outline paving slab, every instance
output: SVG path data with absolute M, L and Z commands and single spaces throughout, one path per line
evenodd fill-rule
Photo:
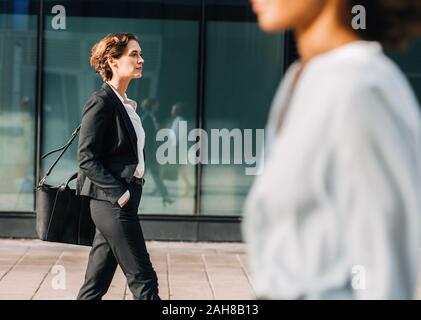
M 147 241 L 147 247 L 158 278 L 160 297 L 165 300 L 236 299 L 255 299 L 254 293 L 245 269 L 245 246 L 241 243 L 216 243 Z M 76 298 L 84 279 L 90 247 L 47 242 L 33 239 L 0 239 L 0 300 L 72 300 Z M 120 267 L 118 267 L 107 294 L 102 298 L 106 300 L 132 300 L 133 296 L 128 287 L 126 279 Z

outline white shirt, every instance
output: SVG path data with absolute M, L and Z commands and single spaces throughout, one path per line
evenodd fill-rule
M 275 132 L 275 126 L 281 110 L 285 107 L 292 79 L 301 66 L 297 62 L 290 68 L 280 86 L 273 102 L 267 128 L 266 162 L 263 173 L 257 177 L 245 204 L 243 231 L 248 247 L 253 283 L 259 296 L 275 299 L 335 299 L 339 298 L 374 299 L 412 299 L 415 294 L 419 258 L 421 199 L 421 131 L 419 106 L 407 80 L 393 62 L 383 54 L 381 46 L 374 42 L 358 41 L 313 58 L 304 68 L 294 91 L 287 114 L 280 132 Z
M 136 101 L 129 99 L 126 94 L 122 97 L 114 87 L 108 83 L 122 103 L 126 110 L 135 130 L 137 138 L 137 143 L 138 163 L 135 171 L 134 176 L 138 178 L 142 178 L 145 170 L 144 163 L 143 151 L 145 142 L 145 132 L 142 125 L 141 119 L 136 112 L 137 105 Z M 131 196 L 128 189 L 119 200 L 120 203 Z

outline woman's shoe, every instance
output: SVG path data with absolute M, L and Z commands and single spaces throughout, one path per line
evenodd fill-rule
M 167 203 L 170 204 L 174 203 L 174 200 L 168 197 L 166 197 L 162 199 L 163 205 L 165 208 L 166 206 Z

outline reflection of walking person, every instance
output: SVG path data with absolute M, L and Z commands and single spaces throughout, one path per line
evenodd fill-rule
M 174 132 L 176 140 L 174 145 L 179 146 L 179 140 L 184 138 L 184 141 L 187 141 L 187 136 L 180 137 L 181 132 L 179 131 L 180 122 L 186 120 L 182 117 L 184 109 L 184 104 L 179 102 L 173 105 L 171 111 L 171 122 L 170 129 Z M 181 178 L 185 185 L 185 190 L 182 196 L 188 196 L 193 189 L 193 186 L 189 179 L 188 175 L 187 166 L 188 161 L 187 157 L 187 153 L 182 150 L 178 150 L 181 148 L 177 148 L 179 155 L 179 164 L 178 168 L 179 174 Z
M 247 243 L 253 280 L 258 297 L 274 299 L 413 299 L 415 294 L 419 257 L 421 197 L 421 128 L 419 106 L 407 80 L 395 64 L 384 54 L 381 44 L 392 46 L 404 44 L 416 30 L 421 30 L 421 2 L 411 0 L 349 0 L 345 1 L 329 0 L 253 0 L 253 9 L 257 14 L 260 27 L 266 31 L 281 31 L 292 28 L 296 36 L 300 60 L 290 67 L 274 99 L 267 128 L 267 153 L 263 174 L 257 177 L 245 205 L 244 235 Z M 354 5 L 363 5 L 372 21 L 366 30 L 351 29 L 352 9 Z
M 111 284 L 117 265 L 119 265 L 126 276 L 128 285 L 135 300 L 159 300 L 157 277 L 148 254 L 137 214 L 143 187 L 144 162 L 143 147 L 145 136 L 141 121 L 135 110 L 136 102 L 128 98 L 125 92 L 131 80 L 142 77 L 143 57 L 137 38 L 133 34 L 122 33 L 108 35 L 92 48 L 91 64 L 104 80 L 102 88 L 92 94 L 85 106 L 83 113 L 78 148 L 78 158 L 80 169 L 78 176 L 77 193 L 90 197 L 91 216 L 96 226 L 96 232 L 89 258 L 84 283 L 78 294 L 78 299 L 87 300 L 101 299 Z
M 159 166 L 156 160 L 156 152 L 158 145 L 156 139 L 156 134 L 159 128 L 159 126 L 155 114 L 157 112 L 159 105 L 156 99 L 149 98 L 143 100 L 141 104 L 142 110 L 142 123 L 145 133 L 145 150 L 146 158 L 147 170 L 149 170 L 154 181 L 156 190 L 158 190 L 162 197 L 163 205 L 170 204 L 175 201 L 169 197 L 168 191 L 165 185 L 160 176 Z

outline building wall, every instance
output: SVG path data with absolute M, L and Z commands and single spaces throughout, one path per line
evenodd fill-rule
M 37 180 L 37 171 L 41 177 L 54 160 L 54 156 L 41 161 L 38 156 L 64 144 L 79 123 L 84 103 L 92 92 L 100 87 L 102 81 L 89 66 L 90 48 L 109 32 L 133 32 L 139 37 L 145 60 L 143 79 L 132 81 L 127 95 L 139 103 L 146 98 L 155 98 L 159 101 L 158 120 L 162 128 L 170 127 L 171 107 L 180 101 L 185 105 L 183 117 L 187 122 L 187 132 L 195 128 L 201 128 L 211 137 L 212 130 L 235 130 L 238 139 L 232 138 L 229 145 L 230 155 L 223 164 L 223 146 L 218 147 L 219 155 L 209 146 L 207 150 L 209 163 L 159 166 L 163 172 L 176 172 L 175 179 L 163 181 L 175 202 L 165 205 L 156 189 L 150 172 L 146 172 L 146 183 L 139 213 L 149 239 L 228 240 L 241 240 L 240 227 L 242 207 L 254 177 L 246 174 L 246 169 L 255 166 L 246 162 L 244 153 L 246 130 L 252 133 L 252 156 L 257 152 L 256 132 L 265 126 L 272 97 L 293 52 L 289 38 L 284 35 L 268 35 L 259 30 L 248 0 L 213 1 L 183 0 L 132 1 L 88 0 L 57 1 L 47 0 L 0 0 L 0 236 L 34 236 L 34 186 Z M 402 53 L 390 55 L 402 66 L 417 94 L 421 99 L 421 41 Z M 56 185 L 61 183 L 77 170 L 76 142 L 67 152 L 48 179 L 49 184 Z M 55 5 L 61 5 L 65 10 L 65 29 L 55 29 L 57 14 L 52 12 Z M 187 144 L 187 150 L 196 143 L 190 140 Z M 233 162 L 241 158 L 241 164 Z

